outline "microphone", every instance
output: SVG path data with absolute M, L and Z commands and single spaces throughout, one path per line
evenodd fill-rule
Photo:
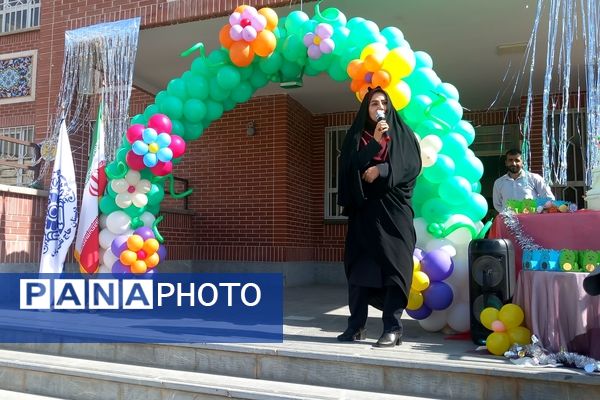
M 376 122 L 385 121 L 385 112 L 381 110 L 378 110 L 376 113 Z M 387 131 L 383 133 L 383 137 L 384 141 L 389 142 L 391 139 L 392 138 L 387 135 Z

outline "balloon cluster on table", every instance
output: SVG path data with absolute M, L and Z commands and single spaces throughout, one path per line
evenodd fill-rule
M 418 236 L 423 248 L 427 242 L 444 239 L 455 248 L 454 273 L 464 278 L 464 257 L 468 242 L 483 230 L 481 220 L 487 212 L 487 203 L 479 193 L 483 166 L 468 147 L 474 140 L 474 127 L 462 118 L 463 113 L 457 88 L 441 80 L 434 71 L 432 58 L 424 51 L 413 51 L 400 30 L 394 27 L 379 28 L 375 22 L 359 17 L 349 19 L 337 8 L 321 9 L 318 0 L 312 17 L 301 11 L 293 11 L 281 18 L 269 7 L 257 9 L 247 5 L 237 7 L 219 32 L 220 48 L 206 54 L 203 43 L 199 43 L 183 52 L 182 56 L 196 55 L 189 70 L 171 80 L 144 112 L 135 116 L 114 162 L 109 165 L 109 180 L 123 180 L 109 186 L 109 195 L 102 205 L 105 227 L 103 247 L 105 252 L 117 235 L 131 235 L 137 227 L 153 225 L 157 233 L 155 220 L 164 194 L 162 180 L 171 177 L 172 166 L 180 162 L 187 142 L 198 139 L 209 125 L 238 104 L 248 101 L 255 91 L 271 82 L 301 82 L 303 76 L 314 76 L 324 73 L 336 81 L 349 81 L 350 90 L 361 100 L 369 87 L 380 86 L 388 91 L 394 108 L 415 132 L 421 144 L 423 170 L 418 180 L 413 199 Z
M 489 352 L 495 355 L 503 355 L 513 344 L 526 345 L 531 343 L 531 333 L 529 329 L 521 325 L 524 320 L 524 315 L 523 311 L 518 305 L 512 304 L 507 304 L 498 309 L 489 306 L 481 311 L 480 316 L 480 320 L 484 327 L 491 331 L 486 340 L 486 346 Z

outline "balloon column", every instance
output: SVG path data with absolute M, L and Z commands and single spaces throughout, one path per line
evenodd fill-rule
M 480 320 L 485 327 L 493 332 L 486 338 L 486 346 L 489 352 L 495 355 L 502 355 L 515 343 L 523 345 L 531 343 L 531 332 L 525 327 L 521 325 L 524 319 L 524 314 L 522 310 L 518 305 L 512 304 L 506 304 L 500 310 L 490 307 L 483 309 L 480 315 Z
M 375 22 L 359 17 L 349 19 L 337 8 L 321 9 L 318 0 L 312 17 L 298 9 L 281 18 L 269 7 L 257 9 L 248 5 L 237 6 L 219 33 L 220 48 L 207 54 L 201 42 L 181 54 L 185 56 L 198 52 L 188 71 L 170 81 L 143 113 L 135 116 L 115 159 L 106 169 L 111 180 L 108 192 L 101 204 L 103 231 L 102 247 L 106 253 L 115 238 L 121 235 L 133 235 L 133 231 L 142 226 L 153 227 L 158 241 L 163 240 L 157 230 L 159 206 L 164 196 L 163 181 L 172 178 L 172 168 L 181 160 L 187 142 L 198 139 L 209 125 L 238 104 L 248 101 L 255 91 L 271 82 L 287 82 L 326 73 L 334 81 L 349 81 L 350 89 L 360 100 L 369 87 L 382 86 L 390 94 L 394 108 L 415 132 L 421 143 L 423 170 L 418 180 L 413 199 L 418 237 L 423 249 L 429 240 L 446 239 L 454 249 L 454 272 L 448 279 L 458 283 L 459 279 L 451 277 L 464 269 L 466 246 L 482 229 L 481 220 L 487 212 L 487 204 L 479 192 L 483 166 L 468 147 L 474 140 L 474 127 L 463 119 L 458 91 L 454 86 L 441 80 L 433 70 L 433 61 L 427 53 L 411 49 L 402 32 L 396 27 L 379 28 Z M 111 255 L 103 267 L 110 269 Z M 460 292 L 465 282 L 453 287 Z

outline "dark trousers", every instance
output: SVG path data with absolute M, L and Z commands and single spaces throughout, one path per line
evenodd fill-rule
M 401 289 L 396 285 L 384 286 L 385 293 L 383 300 L 383 314 L 382 316 L 384 332 L 402 331 L 401 316 L 406 305 L 406 299 Z M 359 329 L 366 325 L 368 314 L 369 299 L 371 291 L 380 289 L 366 287 L 349 284 L 348 289 L 350 316 L 348 319 L 348 328 Z

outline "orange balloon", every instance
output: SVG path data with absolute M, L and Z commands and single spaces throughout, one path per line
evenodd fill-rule
M 278 22 L 278 17 L 276 13 L 273 9 L 266 7 L 259 10 L 258 9 L 258 13 L 262 15 L 266 18 L 267 22 L 266 29 L 273 31 L 277 26 Z
M 377 71 L 382 68 L 381 67 L 383 63 L 383 61 L 385 57 L 378 53 L 374 53 L 369 55 L 364 59 L 364 63 L 365 67 L 368 71 L 373 72 Z
M 136 252 L 142 249 L 144 243 L 144 239 L 141 236 L 137 235 L 131 235 L 127 240 L 127 245 L 128 249 L 134 252 Z
M 263 30 L 258 34 L 256 38 L 251 44 L 252 48 L 256 54 L 262 57 L 267 57 L 272 54 L 275 49 L 276 45 L 276 38 L 272 31 L 267 30 Z
M 249 44 L 243 41 L 239 41 L 233 43 L 230 48 L 230 58 L 233 64 L 239 67 L 244 67 L 249 65 L 252 61 L 254 57 L 254 52 Z
M 369 84 L 365 83 L 364 83 L 362 87 L 360 89 L 358 93 L 358 97 L 361 103 L 369 89 Z
M 159 247 L 159 243 L 156 239 L 152 238 L 145 240 L 143 247 L 142 248 L 146 253 L 147 254 L 151 254 L 156 253 Z
M 241 5 L 237 7 L 234 11 L 235 12 L 237 12 L 241 14 L 247 7 L 250 7 L 247 5 Z
M 156 253 L 153 254 L 145 259 L 145 262 L 148 268 L 154 268 L 159 263 L 160 259 L 158 254 Z
M 350 88 L 352 92 L 359 92 L 361 88 L 365 83 L 364 80 L 360 79 L 355 79 L 357 80 L 352 80 L 350 84 Z
M 121 262 L 125 265 L 132 265 L 137 259 L 137 255 L 134 251 L 126 250 L 121 253 L 119 258 Z
M 363 61 L 359 59 L 354 59 L 348 64 L 347 69 L 346 69 L 349 76 L 353 79 L 363 79 L 366 72 Z
M 147 266 L 145 262 L 141 260 L 136 260 L 131 266 L 131 272 L 135 274 L 142 274 L 146 272 L 147 270 Z
M 386 88 L 390 83 L 391 81 L 391 77 L 389 73 L 387 71 L 383 70 L 378 70 L 373 73 L 372 80 L 372 86 L 376 87 L 379 86 L 382 88 Z
M 219 34 L 219 41 L 223 47 L 228 48 L 230 48 L 234 41 L 230 38 L 229 32 L 231 27 L 228 23 L 227 25 L 223 26 L 220 31 Z

